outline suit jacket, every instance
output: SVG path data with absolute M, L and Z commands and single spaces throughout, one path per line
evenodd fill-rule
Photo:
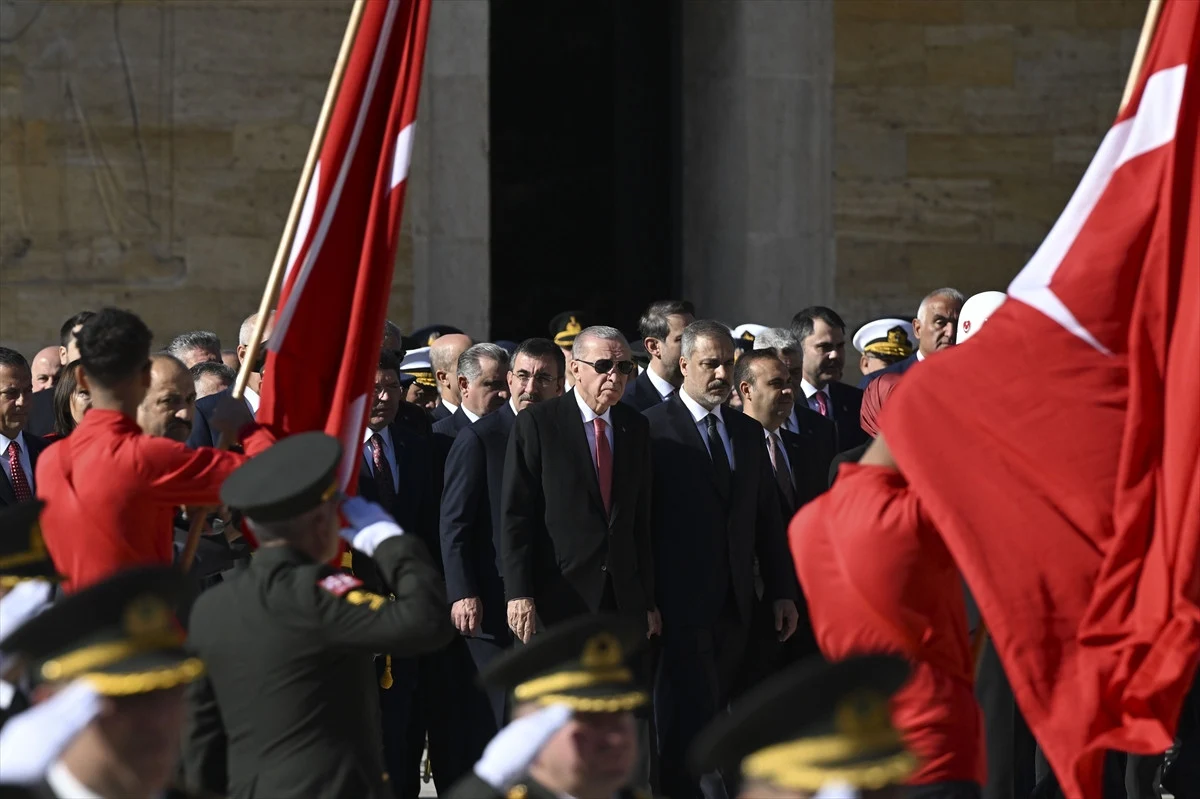
M 29 408 L 27 422 L 25 431 L 27 435 L 42 437 L 46 436 L 54 432 L 55 421 L 54 404 L 54 398 L 55 390 L 47 389 L 33 394 Z
M 858 384 L 858 388 L 864 390 L 869 383 L 881 374 L 888 373 L 895 373 L 902 374 L 919 362 L 915 351 L 913 354 L 902 360 L 889 365 L 878 371 L 863 376 Z
M 186 443 L 193 449 L 206 446 L 217 447 L 221 434 L 215 429 L 211 427 L 210 419 L 222 396 L 231 395 L 233 389 L 226 389 L 216 394 L 210 395 L 201 399 L 196 402 L 192 431 Z
M 30 465 L 29 473 L 25 476 L 36 495 L 36 471 L 38 459 L 45 450 L 54 443 L 31 433 L 25 429 L 23 437 L 24 447 L 27 452 Z M 15 505 L 17 500 L 6 470 L 0 473 L 0 507 Z M 4 457 L 4 453 L 0 453 L 0 457 Z M 48 393 L 44 391 L 39 393 Z
M 833 418 L 838 434 L 837 451 L 843 451 L 869 441 L 869 436 L 861 429 L 860 420 L 863 391 L 843 383 L 836 382 L 829 385 L 833 409 Z
M 396 460 L 398 488 L 394 505 L 386 508 L 405 531 L 416 534 L 426 546 L 436 564 L 440 562 L 440 551 L 437 532 L 439 482 L 436 478 L 433 448 L 429 439 L 414 432 L 397 419 L 389 428 Z M 372 471 L 373 465 L 362 454 L 358 479 L 358 494 L 373 502 L 381 502 L 378 483 Z M 364 569 L 369 574 L 370 570 L 360 565 L 367 557 L 357 551 L 354 555 L 354 573 L 362 578 Z M 363 577 L 373 584 L 377 584 L 368 577 Z
M 601 609 L 606 583 L 609 579 L 619 612 L 641 615 L 656 607 L 650 512 L 649 432 L 646 418 L 620 402 L 611 408 L 613 451 L 611 513 L 605 512 L 593 460 L 573 391 L 525 409 L 518 415 L 508 443 L 501 500 L 501 553 L 505 589 L 507 598 L 532 597 L 540 617 L 547 624 Z
M 453 415 L 451 411 L 444 405 L 440 403 L 428 414 L 434 424 Z
M 836 443 L 837 435 L 835 425 L 817 412 L 797 413 L 800 429 L 799 434 L 786 430 L 781 430 L 781 437 L 790 465 L 797 504 L 792 513 L 824 492 L 828 486 L 827 476 L 830 465 L 837 452 Z M 784 518 L 786 524 L 791 518 L 790 512 Z
M 644 411 L 663 402 L 662 398 L 649 378 L 648 369 L 640 374 L 635 380 L 631 381 L 621 401 L 633 407 L 640 412 Z
M 468 597 L 480 597 L 483 609 L 482 632 L 507 639 L 508 632 L 501 560 L 501 496 L 508 439 L 517 419 L 509 402 L 502 407 L 471 425 L 461 428 L 449 451 L 444 470 L 444 483 L 441 505 L 440 542 L 447 583 L 447 598 L 450 603 Z
M 742 413 L 722 412 L 734 454 L 734 472 L 727 496 L 716 482 L 709 452 L 693 418 L 678 393 L 644 413 L 649 422 L 654 479 L 652 523 L 659 603 L 665 625 L 713 628 L 731 591 L 743 622 L 748 625 L 755 593 L 754 558 L 758 556 L 767 599 L 797 599 L 798 591 L 786 540 L 779 498 L 761 424 Z
M 828 478 L 828 483 L 831 488 L 834 483 L 840 466 L 844 463 L 858 463 L 865 454 L 870 445 L 870 440 L 868 442 L 837 454 L 833 459 L 829 467 Z

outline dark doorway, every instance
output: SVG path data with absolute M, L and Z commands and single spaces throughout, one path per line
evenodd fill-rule
M 612 324 L 631 334 L 646 303 L 676 293 L 677 226 L 672 211 L 675 130 L 673 17 L 676 1 L 554 2 L 550 0 L 491 0 L 490 65 L 491 307 L 493 337 L 514 339 L 547 334 L 550 317 L 566 309 L 590 310 L 596 323 Z

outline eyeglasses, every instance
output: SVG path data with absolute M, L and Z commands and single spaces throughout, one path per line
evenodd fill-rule
M 542 387 L 547 386 L 556 381 L 553 377 L 547 373 L 543 372 L 531 373 L 522 370 L 513 373 L 513 375 L 520 384 L 524 384 L 532 380 L 535 385 Z
M 576 357 L 575 360 L 592 366 L 598 374 L 609 374 L 615 367 L 622 375 L 628 375 L 635 369 L 635 364 L 632 360 L 616 361 L 609 359 L 602 359 L 594 362 L 590 362 Z

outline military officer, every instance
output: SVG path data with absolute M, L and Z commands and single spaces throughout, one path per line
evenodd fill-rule
M 0 509 L 0 634 L 16 629 L 50 601 L 58 575 L 45 546 L 38 521 L 44 502 L 32 500 Z M 0 727 L 8 718 L 29 707 L 28 696 L 17 676 L 17 669 L 6 668 L 4 657 L 0 651 Z
M 816 656 L 776 675 L 736 701 L 730 713 L 720 717 L 699 734 L 689 754 L 690 767 L 697 776 L 722 771 L 727 784 L 740 780 L 740 794 L 729 784 L 730 796 L 752 799 L 893 799 L 895 790 L 914 769 L 916 760 L 903 746 L 899 733 L 891 724 L 887 702 L 909 676 L 908 662 L 893 656 L 861 656 L 831 664 Z
M 566 795 L 579 799 L 609 799 L 639 796 L 626 788 L 637 763 L 637 726 L 632 711 L 648 703 L 648 694 L 629 666 L 629 656 L 645 643 L 645 626 L 608 614 L 594 614 L 564 622 L 534 636 L 527 646 L 516 648 L 497 659 L 478 678 L 484 685 L 502 687 L 511 692 L 513 721 L 492 740 L 473 772 L 452 787 L 447 799 L 555 799 Z
M 186 579 L 172 567 L 151 566 L 126 570 L 60 600 L 21 625 L 0 642 L 0 651 L 25 663 L 36 705 L 24 714 L 15 716 L 0 737 L 0 774 L 11 783 L 0 787 L 3 797 L 50 799 L 153 797 L 183 797 L 193 795 L 168 787 L 179 759 L 179 740 L 185 710 L 184 686 L 203 672 L 203 664 L 184 649 L 184 634 L 171 610 L 185 594 Z
M 232 797 L 304 796 L 308 799 L 373 799 L 391 796 L 383 766 L 381 731 L 373 653 L 413 656 L 437 650 L 454 638 L 441 579 L 419 538 L 405 533 L 383 509 L 360 498 L 345 501 L 336 491 L 342 448 L 336 439 L 316 431 L 286 438 L 235 471 L 222 487 L 221 502 L 244 513 L 260 544 L 248 569 L 200 596 L 191 614 L 189 642 L 209 666 L 208 675 L 193 686 L 184 745 L 187 784 Z M 356 549 L 373 558 L 395 601 L 366 589 L 359 579 L 328 566 L 339 548 L 339 506 L 350 526 L 340 533 Z
M 865 376 L 881 370 L 912 355 L 916 339 L 911 322 L 897 318 L 885 318 L 865 323 L 855 334 L 852 340 L 853 345 L 860 354 L 860 372 Z

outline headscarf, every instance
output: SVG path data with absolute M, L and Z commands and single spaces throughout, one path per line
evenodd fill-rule
M 860 411 L 860 427 L 873 438 L 877 437 L 879 431 L 878 420 L 883 404 L 894 390 L 903 373 L 885 372 L 871 381 L 865 389 Z

